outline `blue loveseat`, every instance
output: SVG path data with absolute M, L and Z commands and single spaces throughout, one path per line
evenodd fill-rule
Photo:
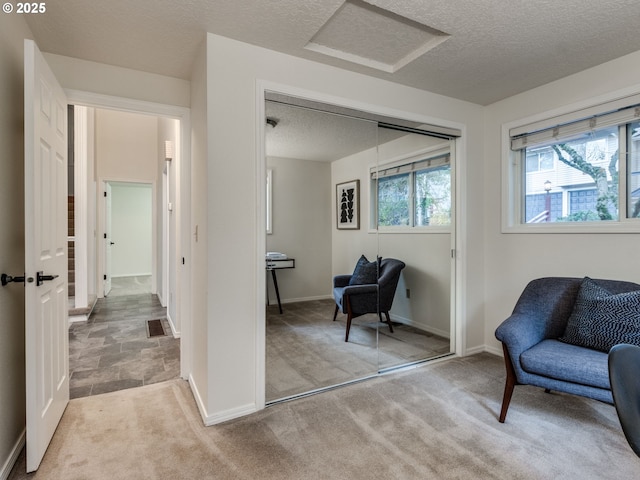
M 613 404 L 609 378 L 607 352 L 565 342 L 558 339 L 564 335 L 584 278 L 548 277 L 534 280 L 527 285 L 517 302 L 512 314 L 495 331 L 496 338 L 502 342 L 507 373 L 502 407 L 499 421 L 504 422 L 515 385 L 531 385 L 544 388 L 548 392 L 552 390 L 586 397 Z M 640 285 L 630 282 L 611 280 L 593 280 L 612 295 L 640 291 Z M 640 315 L 635 305 L 631 316 Z

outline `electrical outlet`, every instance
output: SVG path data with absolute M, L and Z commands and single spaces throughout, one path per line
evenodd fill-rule
M 406 298 L 410 298 L 410 290 L 408 287 L 406 290 Z

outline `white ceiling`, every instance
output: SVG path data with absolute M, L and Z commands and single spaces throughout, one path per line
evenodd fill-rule
M 195 52 L 207 31 L 296 56 L 333 65 L 448 96 L 485 105 L 635 51 L 640 50 L 640 0 L 380 0 L 347 0 L 340 0 L 46 0 L 47 13 L 25 16 L 38 44 L 43 51 L 180 78 L 189 79 Z M 354 16 L 333 16 L 337 13 L 352 13 L 358 9 L 367 11 L 371 22 L 356 21 Z M 406 24 L 410 29 L 381 28 L 367 29 L 373 25 Z M 420 29 L 431 34 L 431 43 L 420 45 Z M 384 71 L 386 65 L 396 72 Z M 321 54 L 313 44 L 320 44 Z

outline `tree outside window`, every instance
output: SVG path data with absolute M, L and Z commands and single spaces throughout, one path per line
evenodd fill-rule
M 378 178 L 377 189 L 378 194 L 377 203 L 378 207 L 377 216 L 379 227 L 413 227 L 446 226 L 451 225 L 451 174 L 449 164 L 431 168 L 423 169 L 411 172 Z

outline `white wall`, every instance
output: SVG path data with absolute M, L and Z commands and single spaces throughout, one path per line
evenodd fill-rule
M 157 252 L 158 278 L 158 295 L 164 295 L 165 290 L 168 298 L 160 298 L 163 304 L 168 305 L 167 316 L 175 334 L 181 332 L 180 319 L 176 309 L 179 285 L 178 276 L 180 256 L 180 233 L 178 229 L 179 218 L 180 178 L 182 159 L 180 154 L 181 150 L 179 120 L 162 117 L 158 120 L 158 147 L 159 157 L 158 168 L 158 194 L 159 216 L 157 236 L 162 246 Z M 172 161 L 166 162 L 164 153 L 165 141 L 171 141 L 174 151 Z M 167 238 L 163 238 L 164 230 L 163 225 L 166 221 L 167 225 Z M 166 199 L 163 195 L 163 190 L 166 190 Z M 170 211 L 168 207 L 169 203 L 173 207 Z M 164 278 L 165 271 L 168 278 Z M 166 182 L 169 186 L 163 186 Z M 163 285 L 166 280 L 167 285 Z
M 640 237 L 636 234 L 501 234 L 501 192 L 499 187 L 501 175 L 501 125 L 548 111 L 565 108 L 577 103 L 589 102 L 593 98 L 609 96 L 620 90 L 640 93 L 640 51 L 491 105 L 486 108 L 485 140 L 485 243 L 486 247 L 485 266 L 485 342 L 492 351 L 501 351 L 494 334 L 496 328 L 511 312 L 519 295 L 530 280 L 544 276 L 567 276 L 620 279 L 640 282 L 639 264 L 635 253 Z
M 267 235 L 266 247 L 267 251 L 277 251 L 285 253 L 296 261 L 295 269 L 278 271 L 277 275 L 280 294 L 282 302 L 307 300 L 331 297 L 331 170 L 330 163 L 304 160 L 269 157 L 266 165 L 273 170 L 272 177 L 273 234 Z M 268 281 L 270 301 L 276 303 L 275 291 L 270 278 Z
M 63 88 L 113 96 L 186 107 L 190 107 L 190 82 L 185 80 L 104 64 L 43 52 L 44 56 Z
M 346 99 L 348 106 L 370 105 L 381 113 L 409 112 L 433 123 L 466 125 L 464 142 L 460 157 L 466 167 L 465 174 L 477 180 L 482 178 L 482 107 L 281 54 L 210 34 L 207 38 L 207 68 L 206 103 L 208 190 L 194 199 L 194 204 L 207 203 L 207 263 L 209 271 L 207 297 L 207 357 L 208 401 L 200 408 L 207 410 L 209 424 L 261 408 L 260 382 L 263 365 L 264 305 L 260 300 L 264 291 L 264 261 L 259 254 L 265 247 L 265 236 L 259 227 L 259 219 L 264 217 L 258 198 L 263 172 L 256 163 L 258 132 L 264 122 L 256 97 L 256 81 L 264 80 L 320 93 L 329 97 Z M 464 272 L 465 280 L 481 286 L 465 298 L 468 322 L 472 324 L 470 342 L 478 345 L 484 341 L 482 319 L 478 314 L 482 300 L 482 271 L 469 270 Z M 470 189 L 475 199 L 463 206 L 463 211 L 476 218 L 483 216 L 477 198 L 482 198 L 480 184 L 472 183 Z M 481 237 L 465 252 L 464 256 L 481 257 L 483 250 Z M 475 259 L 467 265 L 476 266 L 479 261 Z M 474 144 L 474 151 L 465 147 Z
M 96 109 L 96 158 L 97 166 L 96 170 L 98 179 L 107 179 L 148 183 L 157 183 L 159 154 L 158 149 L 158 119 L 154 116 L 104 109 Z
M 2 171 L 0 178 L 0 204 L 4 206 L 0 211 L 0 272 L 20 276 L 24 270 L 24 115 L 23 60 L 24 38 L 33 38 L 21 15 L 0 15 L 0 103 L 0 167 Z M 24 288 L 19 284 L 11 284 L 0 288 L 0 320 L 2 327 L 0 338 L 0 442 L 0 478 L 7 478 L 24 440 L 25 419 L 24 300 Z
M 112 224 L 111 241 L 115 242 L 111 248 L 112 256 L 111 277 L 122 277 L 151 275 L 152 269 L 152 260 L 151 256 L 153 235 L 152 228 L 152 189 L 150 184 L 122 183 L 112 183 Z
M 208 173 L 208 161 L 209 139 L 207 135 L 208 125 L 207 45 L 204 40 L 194 62 L 191 80 L 191 113 L 192 125 L 191 148 L 191 216 L 190 223 L 192 227 L 191 236 L 191 258 L 186 258 L 191 267 L 191 287 L 190 291 L 192 334 L 191 339 L 192 369 L 190 377 L 190 383 L 205 421 L 209 414 L 209 388 L 210 382 L 208 374 L 209 364 L 209 319 L 207 315 L 208 272 L 207 257 L 207 235 Z M 217 268 L 215 274 L 221 274 Z

